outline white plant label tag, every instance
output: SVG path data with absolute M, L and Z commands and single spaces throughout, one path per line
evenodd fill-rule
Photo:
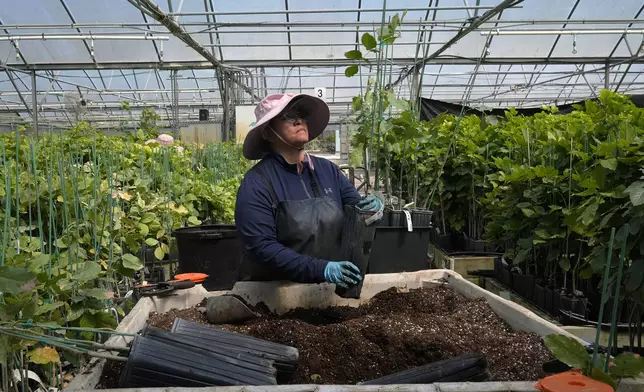
M 407 222 L 407 226 L 408 232 L 412 232 L 413 230 L 413 226 L 411 217 L 411 213 L 407 210 L 403 210 L 403 211 L 405 214 Z

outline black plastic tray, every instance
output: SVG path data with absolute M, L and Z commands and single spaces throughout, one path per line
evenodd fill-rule
M 383 385 L 406 384 L 428 384 L 440 381 L 467 381 L 471 378 L 479 379 L 484 377 L 487 369 L 487 360 L 482 354 L 474 353 L 466 354 L 439 361 L 369 381 L 362 383 L 362 385 Z
M 149 387 L 194 387 L 217 386 L 266 385 L 277 385 L 275 377 L 259 372 L 235 366 L 189 348 L 184 348 L 142 336 L 135 336 L 131 347 L 126 366 L 121 375 L 119 384 L 121 388 Z
M 294 373 L 299 357 L 299 351 L 293 347 L 272 342 L 237 333 L 224 330 L 216 327 L 188 321 L 179 318 L 175 318 L 171 332 L 196 338 L 205 346 L 216 346 L 223 349 L 235 352 L 250 354 L 262 358 L 274 361 L 274 365 L 278 373 L 278 377 Z
M 207 346 L 203 344 L 203 341 L 191 336 L 178 333 L 173 333 L 157 328 L 146 325 L 142 331 L 141 335 L 153 340 L 169 344 L 201 354 L 210 356 L 217 360 L 223 361 L 232 365 L 266 374 L 270 376 L 275 376 L 276 372 L 274 365 L 274 361 L 261 358 L 253 355 L 225 349 L 218 346 Z

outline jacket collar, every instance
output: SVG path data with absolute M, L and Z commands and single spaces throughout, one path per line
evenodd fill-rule
M 313 160 L 310 155 L 306 152 L 304 152 L 304 157 L 303 161 L 293 164 L 288 163 L 281 154 L 275 152 L 271 152 L 267 155 L 279 164 L 286 169 L 301 174 L 305 166 L 311 170 L 315 170 Z

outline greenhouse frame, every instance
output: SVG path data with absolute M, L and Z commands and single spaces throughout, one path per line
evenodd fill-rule
M 344 76 L 345 52 L 359 47 L 360 34 L 377 30 L 382 20 L 406 11 L 400 36 L 389 59 L 397 95 L 407 97 L 417 95 L 443 101 L 498 107 L 561 104 L 595 97 L 600 88 L 636 95 L 642 85 L 642 6 L 638 1 L 595 2 L 576 0 L 546 2 L 411 0 L 394 2 L 334 0 L 321 9 L 295 1 L 281 0 L 236 2 L 222 1 L 117 1 L 103 2 L 65 0 L 48 2 L 27 0 L 5 6 L 1 18 L 0 50 L 4 77 L 0 85 L 1 124 L 10 125 L 37 120 L 43 126 L 68 124 L 74 115 L 73 105 L 83 99 L 87 119 L 109 128 L 117 120 L 130 118 L 120 107 L 120 101 L 128 100 L 133 111 L 147 105 L 158 108 L 167 124 L 199 121 L 198 108 L 208 108 L 216 121 L 225 122 L 234 115 L 234 105 L 257 103 L 258 98 L 276 92 L 310 93 L 316 88 L 324 88 L 336 123 L 349 114 L 351 100 L 375 73 L 375 69 L 349 79 Z

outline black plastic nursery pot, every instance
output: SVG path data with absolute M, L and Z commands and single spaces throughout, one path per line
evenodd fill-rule
M 582 298 L 565 294 L 560 294 L 560 310 L 574 313 L 583 317 L 587 317 L 587 314 L 589 303 L 587 298 Z
M 231 290 L 238 278 L 242 251 L 241 243 L 235 225 L 201 225 L 176 229 L 172 234 L 176 238 L 179 256 L 178 269 L 179 273 L 205 273 L 209 275 L 207 287 L 208 290 Z
M 385 273 L 412 272 L 429 268 L 429 263 L 427 254 L 429 245 L 429 232 L 432 228 L 415 228 L 410 233 L 406 228 L 388 227 L 377 227 L 375 236 L 368 265 L 368 273 L 372 274 Z
M 152 387 L 163 387 L 170 386 L 193 387 L 246 385 L 277 385 L 275 377 L 269 374 L 271 368 L 266 368 L 266 371 L 259 371 L 242 367 L 219 359 L 205 352 L 199 352 L 189 347 L 173 345 L 159 340 L 141 336 L 135 336 L 131 347 L 126 366 L 121 375 L 119 384 L 121 388 Z
M 364 276 L 368 271 L 374 238 L 377 227 L 377 222 L 367 225 L 366 220 L 373 216 L 375 212 L 364 212 L 352 206 L 345 206 L 344 210 L 345 214 L 345 218 L 341 248 L 341 253 L 344 260 L 349 260 L 360 269 L 360 275 Z M 360 280 L 357 284 L 345 288 L 336 285 L 335 293 L 344 298 L 359 298 L 364 280 Z
M 522 297 L 527 300 L 532 300 L 535 283 L 535 276 L 531 275 L 517 274 L 512 274 L 512 286 L 514 291 Z
M 504 286 L 508 288 L 513 288 L 512 283 L 513 275 L 509 268 L 501 268 L 501 269 L 498 276 L 498 281 Z
M 414 227 L 431 227 L 431 220 L 433 215 L 433 211 L 429 210 L 414 209 L 410 211 L 411 215 L 412 223 Z
M 430 268 L 427 254 L 429 246 L 430 236 L 434 230 L 430 225 L 433 211 L 427 210 L 410 210 L 412 225 L 412 231 L 408 231 L 407 216 L 402 210 L 391 210 L 389 226 L 377 225 L 370 254 L 367 274 L 411 272 Z
M 545 310 L 551 314 L 554 314 L 555 310 L 554 306 L 555 302 L 554 297 L 559 294 L 556 291 L 549 287 L 545 287 L 544 290 L 545 307 L 544 310 Z M 557 307 L 557 311 L 558 313 L 558 309 Z
M 533 292 L 532 301 L 537 307 L 543 310 L 545 310 L 545 288 L 539 284 L 535 284 L 533 288 Z

